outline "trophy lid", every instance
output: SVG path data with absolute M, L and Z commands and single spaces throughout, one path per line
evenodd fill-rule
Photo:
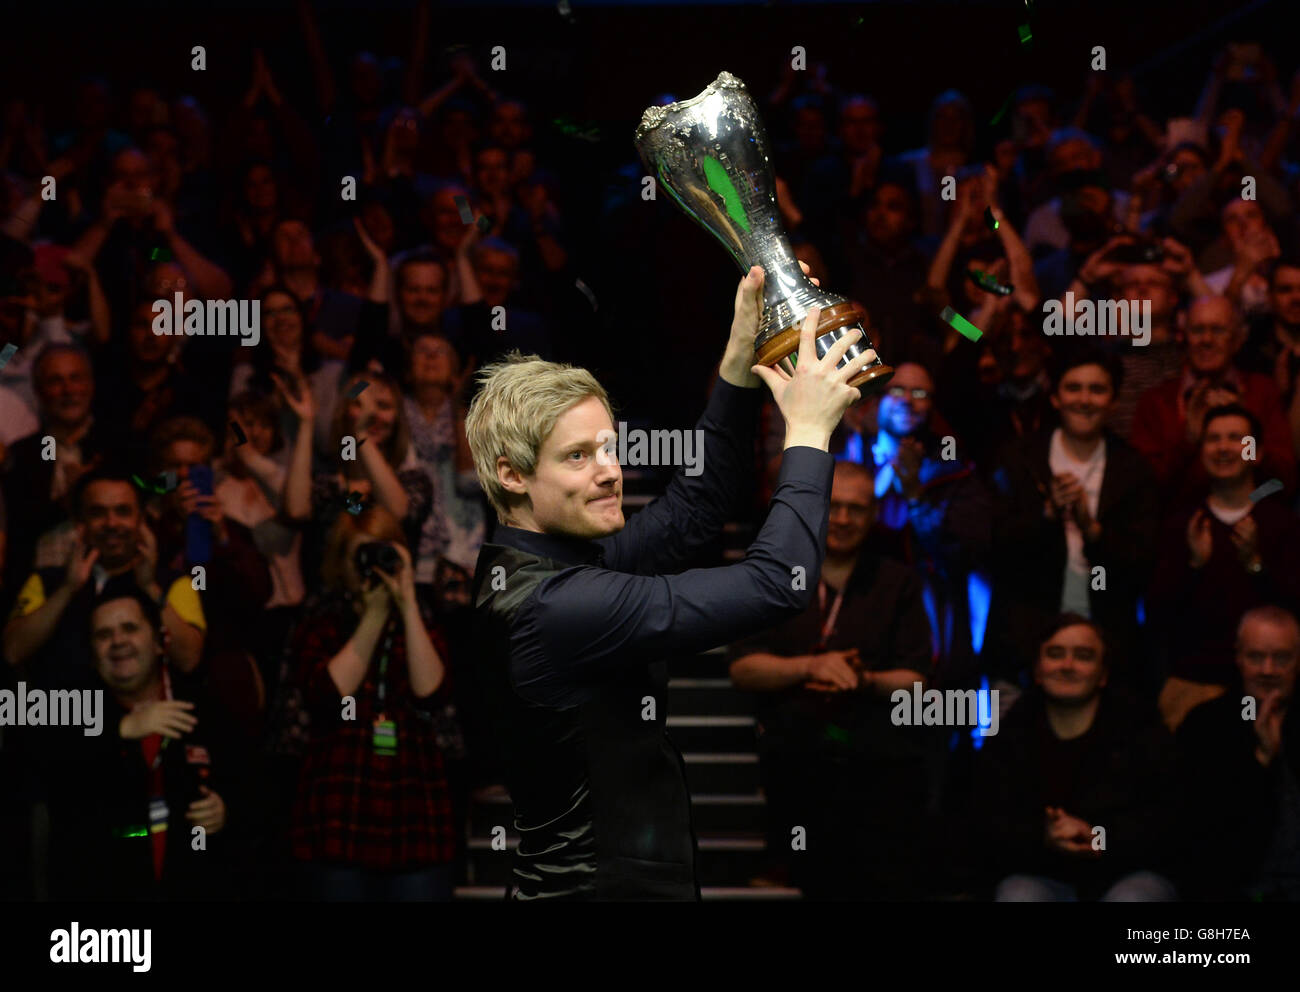
M 718 91 L 723 89 L 736 90 L 748 95 L 743 81 L 727 71 L 722 71 L 711 84 L 695 97 L 662 106 L 656 106 L 645 109 L 633 139 L 639 143 L 647 134 L 662 124 L 673 115 L 689 109 L 700 103 Z

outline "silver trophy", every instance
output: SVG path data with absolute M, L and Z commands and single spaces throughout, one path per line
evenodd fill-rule
M 756 106 L 742 82 L 725 71 L 700 94 L 689 100 L 645 109 L 634 139 L 644 164 L 687 214 L 721 242 L 744 273 L 757 264 L 765 270 L 764 305 L 755 344 L 757 364 L 792 368 L 797 356 L 801 323 L 814 306 L 821 310 L 816 336 L 816 353 L 820 359 L 839 337 L 857 328 L 864 336 L 849 348 L 839 364 L 863 366 L 850 383 L 872 391 L 881 389 L 894 373 L 878 356 L 868 363 L 862 355 L 873 346 L 865 334 L 865 312 L 844 297 L 814 286 L 802 271 L 780 221 L 767 137 Z

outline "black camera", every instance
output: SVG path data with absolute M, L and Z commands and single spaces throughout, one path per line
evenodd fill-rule
M 376 541 L 362 544 L 355 550 L 354 561 L 358 574 L 366 581 L 374 577 L 376 571 L 382 571 L 394 577 L 401 569 L 401 558 L 395 547 L 389 543 Z
M 1162 246 L 1157 243 L 1149 242 L 1133 242 L 1119 245 L 1106 255 L 1106 261 L 1128 265 L 1141 264 L 1158 264 L 1164 260 L 1164 252 Z

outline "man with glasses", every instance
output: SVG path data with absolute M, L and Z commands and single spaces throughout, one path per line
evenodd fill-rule
M 1296 484 L 1296 463 L 1290 433 L 1277 388 L 1269 376 L 1236 368 L 1232 362 L 1245 340 L 1245 327 L 1236 308 L 1223 296 L 1204 296 L 1191 303 L 1185 319 L 1185 352 L 1182 372 L 1145 392 L 1139 400 L 1131 442 L 1152 466 L 1167 504 L 1195 498 L 1208 482 L 1199 458 L 1199 440 L 1205 413 L 1216 406 L 1239 402 L 1261 422 L 1262 436 L 1254 439 L 1260 479 L 1279 478 L 1290 494 Z M 1249 448 L 1244 446 L 1243 457 L 1249 457 Z
M 1300 728 L 1293 699 L 1300 658 L 1300 623 L 1289 611 L 1270 605 L 1247 610 L 1239 622 L 1235 655 L 1240 687 L 1193 709 L 1178 730 L 1183 806 L 1181 821 L 1196 828 L 1179 834 L 1187 840 L 1185 890 L 1189 896 L 1217 900 L 1300 901 Z
M 815 601 L 803 613 L 781 625 L 736 643 L 729 650 L 731 679 L 738 688 L 757 693 L 760 762 L 767 802 L 769 851 L 784 855 L 785 865 L 772 865 L 802 889 L 806 898 L 904 898 L 917 896 L 926 777 L 921 763 L 935 741 L 928 727 L 894 728 L 889 717 L 891 693 L 926 681 L 931 669 L 931 647 L 920 578 L 914 572 L 876 553 L 869 540 L 874 504 L 871 472 L 861 465 L 840 460 L 834 470 L 825 558 Z M 800 824 L 808 830 L 807 852 L 791 852 L 791 830 Z M 852 844 L 837 839 L 853 836 Z
M 934 382 L 928 371 L 917 362 L 900 362 L 887 391 L 879 400 L 876 434 L 850 435 L 844 456 L 874 469 L 879 524 L 899 540 L 903 560 L 923 573 L 934 647 L 945 680 L 973 677 L 975 656 L 982 631 L 972 631 L 970 589 L 971 577 L 991 547 L 991 515 L 989 495 L 976 476 L 968 454 L 934 411 Z

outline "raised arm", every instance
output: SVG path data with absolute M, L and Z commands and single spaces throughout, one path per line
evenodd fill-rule
M 683 455 L 689 440 L 697 465 L 684 465 L 672 480 L 663 496 L 633 516 L 619 534 L 602 540 L 608 566 L 614 570 L 653 574 L 685 566 L 696 552 L 715 538 L 735 505 L 740 489 L 750 473 L 755 415 L 762 398 L 759 378 L 753 374 L 754 343 L 762 308 L 764 273 L 755 265 L 737 286 L 731 332 L 712 394 L 694 432 L 683 437 Z

